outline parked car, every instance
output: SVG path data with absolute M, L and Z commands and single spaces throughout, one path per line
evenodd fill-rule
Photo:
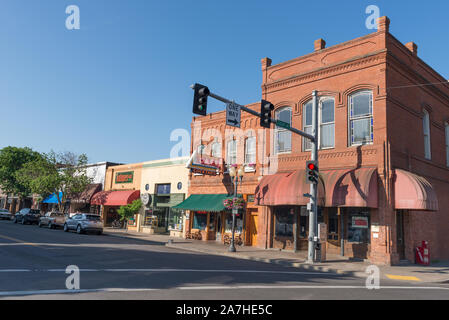
M 78 213 L 73 216 L 67 219 L 64 224 L 64 231 L 67 232 L 71 230 L 75 230 L 79 234 L 87 232 L 95 232 L 99 235 L 103 233 L 103 223 L 100 216 L 88 213 Z
M 9 220 L 12 218 L 12 215 L 8 210 L 4 209 L 0 209 L 0 219 L 4 219 Z
M 37 209 L 25 208 L 17 212 L 14 217 L 13 220 L 14 223 L 29 224 L 38 224 L 40 216 L 40 210 Z
M 65 214 L 57 212 L 48 212 L 43 216 L 41 216 L 38 223 L 39 227 L 47 226 L 48 228 L 53 229 L 57 227 L 63 227 L 65 222 L 68 217 Z

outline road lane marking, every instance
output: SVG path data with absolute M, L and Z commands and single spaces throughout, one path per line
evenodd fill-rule
M 40 247 L 40 246 L 34 243 L 26 242 L 23 240 L 18 239 L 11 237 L 3 235 L 0 235 L 0 239 L 1 238 L 12 241 L 16 242 L 21 245 L 27 245 L 31 246 Z
M 146 269 L 79 269 L 80 272 L 146 272 L 192 272 L 215 273 L 250 273 L 281 274 L 286 274 L 309 275 L 328 275 L 327 273 L 317 272 L 288 271 L 259 270 L 238 270 L 234 269 L 228 270 L 222 269 L 214 270 L 208 269 L 204 270 L 200 269 L 187 269 L 157 268 L 148 268 Z M 0 272 L 64 272 L 67 270 L 65 268 L 63 269 L 0 269 Z
M 45 290 L 23 291 L 0 291 L 0 296 L 15 296 L 38 295 L 65 294 L 95 293 L 104 292 L 146 292 L 153 291 L 176 290 L 230 290 L 265 289 L 327 289 L 325 290 L 334 289 L 362 289 L 367 290 L 366 286 L 331 286 L 327 285 L 323 286 L 302 285 L 282 286 L 247 285 L 242 286 L 208 286 L 186 287 L 176 287 L 167 289 L 153 288 L 112 288 L 90 289 L 83 289 L 71 290 L 65 289 Z M 380 289 L 393 290 L 449 290 L 449 288 L 443 287 L 429 287 L 381 286 Z M 375 292 L 380 290 L 369 290 L 370 291 Z
M 386 274 L 386 275 L 389 279 L 396 280 L 414 281 L 420 281 L 422 280 L 418 278 L 413 276 L 408 276 L 394 275 Z

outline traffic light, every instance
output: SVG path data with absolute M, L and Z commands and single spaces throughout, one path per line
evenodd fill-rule
M 313 184 L 313 183 L 317 184 L 319 176 L 318 175 L 318 169 L 317 162 L 315 161 L 307 161 L 306 164 L 306 183 L 309 184 Z
M 210 93 L 209 88 L 200 84 L 195 84 L 193 88 L 194 90 L 193 112 L 195 114 L 201 115 L 205 116 L 207 113 L 207 98 Z
M 271 114 L 274 109 L 274 105 L 271 103 L 265 100 L 262 100 L 261 103 L 261 111 L 260 124 L 261 126 L 266 128 L 270 128 L 271 121 Z

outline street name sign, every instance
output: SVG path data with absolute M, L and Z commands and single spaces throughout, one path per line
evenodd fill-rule
M 227 125 L 235 127 L 240 128 L 241 120 L 241 110 L 239 105 L 232 103 L 228 103 L 226 109 L 226 123 Z

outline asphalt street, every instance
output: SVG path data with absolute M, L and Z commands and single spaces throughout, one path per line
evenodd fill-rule
M 0 221 L 0 299 L 152 299 L 189 300 L 203 299 L 230 300 L 265 299 L 269 300 L 310 299 L 449 299 L 449 285 L 388 280 L 381 280 L 380 289 L 368 290 L 365 285 L 366 279 L 324 272 L 306 272 L 295 269 L 259 262 L 189 252 L 167 247 L 160 243 L 102 235 L 81 235 L 27 225 L 14 224 L 9 221 Z M 75 291 L 66 289 L 66 280 L 70 275 L 65 272 L 69 265 L 77 266 L 80 270 L 80 289 Z

